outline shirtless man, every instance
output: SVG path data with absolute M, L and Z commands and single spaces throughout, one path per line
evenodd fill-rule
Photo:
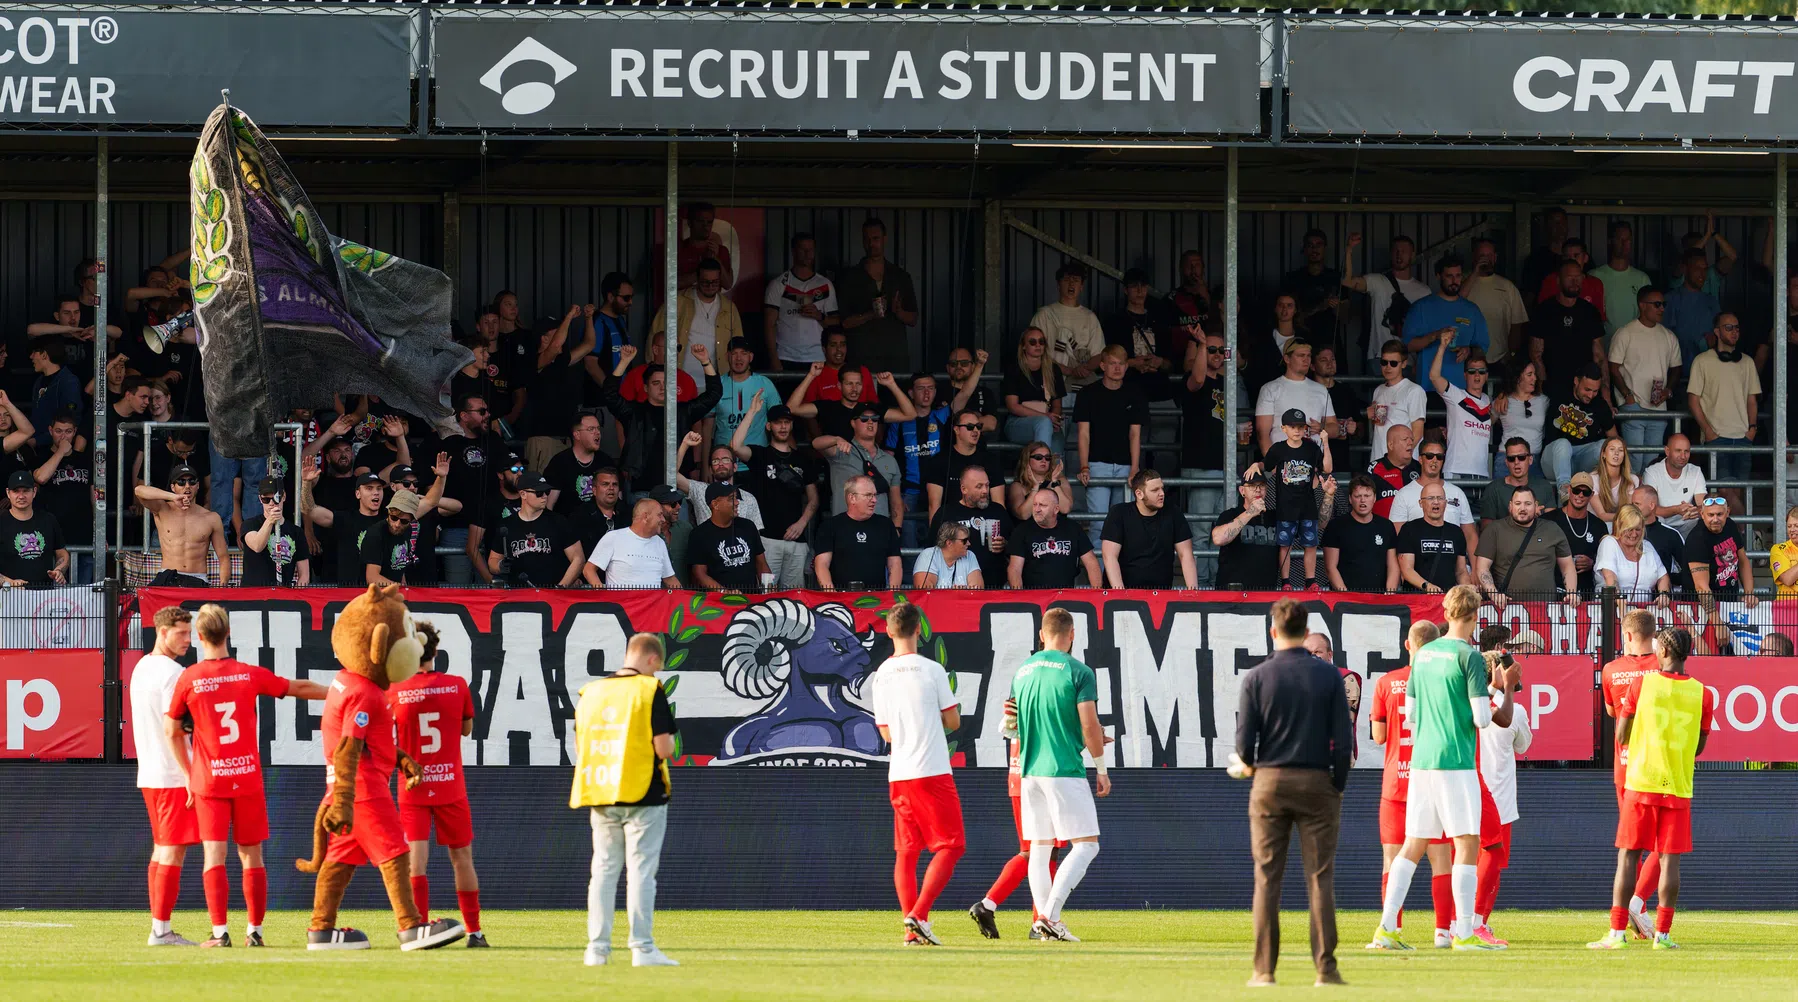
M 184 463 L 175 467 L 171 474 L 171 490 L 167 491 L 143 484 L 135 486 L 135 496 L 152 514 L 161 546 L 163 570 L 149 583 L 154 587 L 208 587 L 211 583 L 207 577 L 208 551 L 209 545 L 220 561 L 222 579 L 229 576 L 229 557 L 222 521 L 214 511 L 194 504 L 200 481 L 197 471 Z

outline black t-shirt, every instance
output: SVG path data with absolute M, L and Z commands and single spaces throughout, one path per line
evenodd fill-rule
M 1271 483 L 1275 512 L 1280 522 L 1314 521 L 1318 519 L 1318 504 L 1313 479 L 1322 473 L 1324 456 L 1318 445 L 1307 438 L 1295 447 L 1280 439 L 1269 446 L 1264 459 L 1264 468 Z
M 1658 521 L 1645 526 L 1644 540 L 1654 548 L 1669 573 L 1671 588 L 1675 595 L 1687 595 L 1691 587 L 1691 576 L 1684 557 L 1685 539 L 1674 529 Z
M 1544 520 L 1561 527 L 1569 543 L 1573 557 L 1583 556 L 1595 559 L 1600 542 L 1608 533 L 1608 524 L 1589 512 L 1583 519 L 1570 519 L 1564 508 L 1556 508 L 1543 516 Z M 1582 593 L 1589 596 L 1594 592 L 1595 569 L 1589 568 L 1577 575 L 1577 586 Z
M 805 512 L 807 486 L 816 486 L 823 475 L 823 468 L 810 449 L 799 448 L 784 452 L 769 446 L 750 446 L 750 457 L 744 470 L 737 473 L 736 482 L 756 499 L 761 511 L 763 521 L 762 536 L 772 539 L 784 539 L 786 532 Z
M 1108 389 L 1101 380 L 1079 390 L 1074 411 L 1074 421 L 1090 423 L 1088 461 L 1124 465 L 1130 465 L 1129 432 L 1132 424 L 1146 428 L 1148 421 L 1147 404 L 1140 390 L 1125 383 L 1115 390 Z
M 931 522 L 927 546 L 934 546 L 937 532 L 940 526 L 948 522 L 956 522 L 967 526 L 971 531 L 970 549 L 979 563 L 987 589 L 1004 588 L 1009 560 L 1009 549 L 995 554 L 991 549 L 991 541 L 996 538 L 1003 540 L 1009 537 L 1015 520 L 1003 504 L 990 504 L 984 508 L 973 508 L 962 503 L 958 487 L 952 499 L 946 499 Z
M 817 421 L 821 435 L 838 437 L 846 441 L 851 441 L 855 438 L 853 417 L 860 405 L 846 406 L 839 400 L 827 400 L 821 399 L 815 402 L 818 409 Z M 884 424 L 877 428 L 877 442 L 884 434 Z
M 545 466 L 543 473 L 551 488 L 560 491 L 553 511 L 558 514 L 573 517 L 579 510 L 593 506 L 595 474 L 602 468 L 617 466 L 617 460 L 598 450 L 591 461 L 582 464 L 570 448 L 553 456 Z
M 462 502 L 463 508 L 459 513 L 444 520 L 446 529 L 486 524 L 499 498 L 499 474 L 507 453 L 503 441 L 494 433 L 488 432 L 478 437 L 452 436 L 428 443 L 427 454 L 434 458 L 438 452 L 448 453 L 451 463 L 443 496 Z
M 1445 590 L 1458 584 L 1457 558 L 1466 556 L 1466 537 L 1461 527 L 1445 522 L 1440 526 L 1432 526 L 1423 518 L 1409 520 L 1399 532 L 1397 550 L 1400 555 L 1411 554 L 1414 558 L 1414 571 L 1425 580 Z M 1403 586 L 1406 590 L 1415 591 L 1419 589 Z
M 848 589 L 851 585 L 879 590 L 888 586 L 888 558 L 901 556 L 898 532 L 890 519 L 876 515 L 864 521 L 855 521 L 844 511 L 823 520 L 814 544 L 817 554 L 831 553 L 830 575 L 837 589 Z
M 568 519 L 552 511 L 546 511 L 536 519 L 527 521 L 520 517 L 507 518 L 482 542 L 487 549 L 502 556 L 502 571 L 507 581 L 514 586 L 545 588 L 558 587 L 568 568 L 567 547 L 579 541 L 577 531 Z
M 1268 591 L 1279 586 L 1279 550 L 1276 525 L 1270 513 L 1265 511 L 1242 528 L 1236 539 L 1219 549 L 1216 582 L 1219 589 L 1249 591 Z M 1214 526 L 1222 526 L 1237 520 L 1245 513 L 1240 505 L 1225 511 L 1218 516 Z
M 1350 418 L 1360 419 L 1364 415 L 1367 405 L 1363 399 L 1351 386 L 1339 381 L 1327 389 L 1338 421 L 1346 428 L 1346 421 Z M 1347 438 L 1328 439 L 1334 470 L 1343 471 L 1351 469 L 1350 442 Z M 1367 422 L 1358 420 L 1357 434 L 1366 434 Z M 1383 451 L 1385 443 L 1379 443 L 1379 447 Z M 1340 496 L 1346 501 L 1346 491 Z
M 1026 589 L 1060 589 L 1080 586 L 1087 582 L 1081 566 L 1084 556 L 1092 552 L 1089 534 L 1083 527 L 1064 518 L 1058 518 L 1056 527 L 1045 529 L 1031 521 L 1019 522 L 1007 538 L 1006 555 L 1008 560 L 1015 555 L 1025 559 L 1021 569 L 1021 586 Z M 988 579 L 988 587 L 999 587 L 998 583 Z
M 534 375 L 527 403 L 527 409 L 521 434 L 565 439 L 583 402 L 584 384 L 591 383 L 582 364 L 569 364 L 573 344 L 583 336 L 585 321 L 577 318 L 570 326 L 570 332 L 559 355 Z
M 1577 446 L 1600 440 L 1615 423 L 1614 413 L 1601 395 L 1595 393 L 1591 401 L 1580 403 L 1569 388 L 1558 395 L 1551 395 L 1544 436 L 1544 445 L 1560 439 L 1568 439 L 1572 445 Z
M 963 456 L 951 444 L 945 444 L 938 454 L 926 461 L 923 470 L 923 479 L 926 484 L 934 484 L 943 488 L 946 500 L 959 494 L 959 484 L 962 473 L 968 466 L 979 466 L 988 473 L 989 485 L 996 486 L 1005 483 L 1004 471 L 998 468 L 984 441 L 977 443 L 973 455 Z
M 1041 372 L 1026 374 L 1019 368 L 1008 367 L 1003 377 L 1001 387 L 1001 399 L 1007 396 L 1015 395 L 1020 403 L 1035 401 L 1047 402 L 1041 382 Z
M 1101 537 L 1103 542 L 1114 542 L 1120 544 L 1119 567 L 1125 588 L 1168 588 L 1173 578 L 1176 554 L 1175 545 L 1183 541 L 1191 542 L 1192 535 L 1184 514 L 1167 505 L 1151 516 L 1142 516 L 1134 500 L 1113 506 L 1105 521 Z
M 426 547 L 419 523 L 413 523 L 397 535 L 391 532 L 383 514 L 380 522 L 364 533 L 360 554 L 361 568 L 366 574 L 366 565 L 376 565 L 381 576 L 392 582 L 412 584 L 425 583 L 426 569 L 421 566 L 422 547 Z
M 1702 566 L 1709 569 L 1711 591 L 1718 600 L 1733 601 L 1739 597 L 1742 580 L 1740 570 L 1742 562 L 1747 559 L 1744 532 L 1732 519 L 1726 519 L 1721 533 L 1714 533 L 1701 521 L 1692 526 L 1686 536 L 1681 563 L 1688 565 Z
M 761 537 L 752 522 L 745 518 L 735 518 L 729 526 L 720 528 L 709 518 L 694 527 L 688 539 L 686 562 L 691 566 L 704 565 L 709 576 L 727 590 L 752 591 L 760 587 L 755 557 L 764 553 Z
M 1001 392 L 991 384 L 981 381 L 970 394 L 964 409 L 973 411 L 984 416 L 992 416 L 1002 421 L 1005 414 Z M 949 399 L 953 398 L 959 391 L 951 385 L 946 392 Z
M 57 517 L 38 507 L 29 519 L 17 519 L 10 508 L 0 514 L 0 574 L 10 578 L 23 580 L 32 585 L 50 584 L 49 572 L 56 566 L 56 551 L 68 546 Z
M 285 521 L 271 529 L 265 548 L 259 552 L 246 545 L 242 549 L 242 571 L 241 584 L 245 587 L 285 587 L 294 585 L 299 563 L 309 559 L 303 539 Z M 246 535 L 253 530 L 246 528 Z
M 1313 276 L 1304 266 L 1286 274 L 1281 285 L 1281 291 L 1293 295 L 1301 313 L 1311 310 L 1330 298 L 1342 296 L 1340 273 L 1335 269 L 1326 267 Z M 1302 320 L 1312 344 L 1327 344 L 1332 342 L 1337 310 L 1323 309 Z
M 606 533 L 629 525 L 631 514 L 629 507 L 621 503 L 609 517 L 593 504 L 587 505 L 570 518 L 582 545 L 584 554 L 591 555 L 597 543 Z M 767 513 L 764 506 L 764 518 Z
M 87 546 L 93 542 L 94 498 L 92 488 L 92 459 L 87 451 L 74 451 L 63 457 L 47 482 L 39 487 L 36 507 L 54 515 L 62 530 L 65 541 L 72 546 Z
M 1173 396 L 1181 410 L 1182 463 L 1183 467 L 1207 470 L 1223 469 L 1226 387 L 1222 378 L 1208 378 L 1198 391 L 1190 391 L 1182 378 Z
M 1338 572 L 1349 590 L 1359 592 L 1384 592 L 1386 587 L 1387 554 L 1396 548 L 1398 533 L 1389 520 L 1376 515 L 1365 525 L 1351 515 L 1333 519 L 1326 528 L 1321 541 L 1323 547 L 1339 549 Z
M 1530 336 L 1544 341 L 1542 358 L 1550 383 L 1540 389 L 1555 400 L 1569 396 L 1574 375 L 1593 362 L 1592 344 L 1605 336 L 1604 325 L 1597 308 L 1578 298 L 1571 307 L 1564 307 L 1552 297 L 1535 305 L 1531 311 Z
M 366 585 L 366 569 L 362 556 L 365 537 L 373 534 L 372 530 L 385 530 L 385 511 L 365 516 L 355 507 L 347 511 L 335 510 L 332 530 L 335 537 L 336 574 L 338 584 L 348 587 L 361 587 Z
M 499 420 L 511 412 L 515 391 L 530 388 L 537 375 L 536 358 L 541 342 L 537 334 L 521 326 L 510 334 L 501 334 L 497 340 L 497 351 L 490 356 L 496 373 L 492 380 L 495 398 L 487 400 L 492 419 Z

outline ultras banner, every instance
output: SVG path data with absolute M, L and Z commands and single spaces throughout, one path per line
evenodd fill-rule
M 1794 78 L 1798 36 L 1720 24 L 1510 23 L 1408 22 L 1296 18 L 1288 22 L 1287 48 L 1291 127 L 1297 134 L 1349 136 L 1554 138 L 1776 141 L 1798 135 L 1798 78 Z M 1394 88 L 1395 73 L 1409 85 Z
M 848 12 L 721 12 L 654 14 L 594 12 L 530 16 L 444 12 L 434 17 L 435 121 L 448 128 L 735 132 L 744 134 L 859 130 L 864 133 L 949 132 L 995 135 L 1057 133 L 1252 134 L 1260 130 L 1259 82 L 1265 18 L 1204 19 L 1176 15 L 1121 18 L 1011 15 L 959 16 Z
M 682 764 L 862 766 L 883 757 L 863 684 L 889 651 L 879 616 L 898 595 L 800 592 L 755 597 L 691 592 L 475 591 L 411 589 L 409 608 L 441 630 L 446 670 L 472 682 L 479 720 L 464 744 L 465 762 L 490 765 L 567 764 L 574 696 L 587 679 L 615 670 L 632 632 L 663 633 L 670 645 L 666 683 L 681 725 Z M 1241 676 L 1269 654 L 1268 607 L 1277 596 L 1195 592 L 911 592 L 926 618 L 926 653 L 951 669 L 965 724 L 952 738 L 961 765 L 1004 766 L 999 713 L 1014 671 L 1034 649 L 1042 610 L 1056 604 L 1074 613 L 1075 655 L 1096 668 L 1100 718 L 1114 738 L 1111 763 L 1122 766 L 1221 766 L 1232 747 Z M 1584 760 L 1593 755 L 1598 606 L 1514 605 L 1482 614 L 1538 641 L 1549 657 L 1525 662 L 1524 706 L 1543 746 L 1533 757 Z M 146 590 L 137 593 L 143 621 L 167 603 L 219 602 L 232 611 L 232 643 L 237 655 L 288 676 L 327 682 L 336 668 L 329 649 L 329 623 L 356 591 Z M 1402 639 L 1415 617 L 1441 618 L 1439 597 L 1321 596 L 1311 598 L 1312 628 L 1332 637 L 1337 663 L 1363 679 L 1357 763 L 1377 768 L 1382 750 L 1372 744 L 1367 723 L 1374 680 L 1405 662 Z M 322 762 L 316 705 L 266 701 L 263 737 L 275 765 Z M 1772 603 L 1763 603 L 1752 622 L 1771 623 Z
M 12 128 L 71 124 L 182 126 L 203 123 L 225 87 L 265 125 L 335 127 L 409 127 L 412 119 L 414 20 L 407 11 L 304 11 L 223 9 L 211 4 L 128 9 L 124 5 L 44 7 L 0 4 L 0 121 Z

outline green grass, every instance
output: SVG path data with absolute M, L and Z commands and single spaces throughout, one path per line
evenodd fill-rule
M 1243 912 L 1068 912 L 1066 919 L 1083 944 L 1028 942 L 1023 914 L 1014 908 L 1000 914 L 1004 941 L 984 942 L 963 914 L 944 908 L 935 919 L 946 949 L 902 948 L 897 915 L 862 912 L 666 912 L 658 916 L 657 940 L 682 968 L 631 970 L 620 915 L 613 968 L 583 968 L 584 913 L 485 911 L 482 921 L 496 948 L 401 954 L 387 913 L 346 913 L 345 920 L 370 932 L 376 948 L 367 952 L 309 954 L 302 949 L 304 914 L 274 913 L 265 925 L 271 948 L 206 951 L 146 948 L 147 918 L 134 912 L 0 912 L 0 994 L 10 1001 L 48 999 L 358 1000 L 627 998 L 631 1000 L 915 1000 L 1151 1000 L 1245 996 L 1252 944 L 1249 919 Z M 1500 913 L 1494 925 L 1516 945 L 1504 954 L 1460 954 L 1425 949 L 1411 954 L 1370 954 L 1361 949 L 1376 919 L 1371 913 L 1343 913 L 1339 957 L 1352 993 L 1389 998 L 1468 997 L 1496 992 L 1508 1002 L 1519 999 L 1686 998 L 1731 999 L 1792 998 L 1798 913 L 1681 913 L 1674 933 L 1685 950 L 1656 953 L 1635 941 L 1622 953 L 1590 953 L 1583 944 L 1603 931 L 1605 912 L 1586 912 Z M 1311 977 L 1303 913 L 1285 915 L 1282 987 L 1309 990 Z M 195 939 L 206 933 L 202 912 L 178 912 L 175 927 Z M 233 937 L 240 937 L 242 912 L 233 912 Z

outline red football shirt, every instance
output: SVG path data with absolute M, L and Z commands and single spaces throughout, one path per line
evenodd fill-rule
M 321 723 L 327 766 L 327 788 L 335 782 L 330 762 L 335 749 L 344 737 L 361 738 L 366 746 L 359 759 L 356 780 L 356 798 L 357 802 L 391 798 L 391 778 L 397 758 L 392 715 L 388 707 L 386 693 L 369 680 L 349 671 L 340 670 L 329 688 Z
M 181 672 L 167 713 L 170 718 L 180 719 L 191 716 L 194 726 L 189 789 L 197 796 L 220 798 L 263 795 L 264 788 L 260 760 L 259 721 L 259 696 L 283 697 L 288 694 L 291 682 L 264 668 L 228 659 L 203 660 Z
M 1381 794 L 1382 799 L 1401 801 L 1407 800 L 1410 763 L 1412 751 L 1412 734 L 1404 713 L 1404 701 L 1410 670 L 1408 666 L 1381 674 L 1375 684 L 1369 721 L 1388 724 L 1388 736 L 1384 746 L 1384 763 Z
M 1652 653 L 1644 655 L 1624 655 L 1606 664 L 1601 671 L 1601 691 L 1607 715 L 1615 718 L 1619 708 L 1629 691 L 1642 676 L 1659 669 L 1658 657 Z M 1627 762 L 1627 749 L 1618 748 L 1614 770 L 1614 784 L 1620 791 L 1624 785 Z
M 827 365 L 808 388 L 802 402 L 807 403 L 814 403 L 821 400 L 830 400 L 841 401 L 842 395 L 838 383 L 839 371 Z M 877 402 L 877 387 L 872 373 L 865 367 L 859 367 L 863 382 L 862 402 Z
M 407 789 L 402 782 L 398 796 L 401 804 L 426 806 L 454 803 L 466 799 L 461 743 L 463 722 L 475 717 L 475 706 L 471 690 L 463 678 L 443 672 L 424 671 L 390 688 L 388 694 L 398 746 L 424 767 L 424 777 L 416 789 Z
M 1681 809 L 1689 809 L 1692 800 L 1674 795 L 1624 791 L 1625 800 L 1653 806 Z M 1635 677 L 1629 684 L 1618 705 L 1619 714 L 1633 716 L 1640 696 L 1643 674 Z M 1714 714 L 1714 692 L 1709 686 L 1703 686 L 1702 691 L 1700 734 L 1707 734 L 1712 729 Z M 1670 678 L 1684 680 L 1691 676 L 1665 673 Z M 1622 787 L 1624 773 L 1620 770 L 1617 774 L 1619 789 Z

